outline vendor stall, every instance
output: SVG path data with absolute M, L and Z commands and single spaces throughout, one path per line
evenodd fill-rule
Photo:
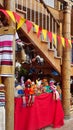
M 59 127 L 63 126 L 64 122 L 64 115 L 61 103 L 61 102 L 60 98 L 59 100 L 54 100 L 53 97 L 52 93 L 44 93 L 40 95 L 35 97 L 35 100 L 32 106 L 26 107 L 23 106 L 23 101 L 22 97 L 15 98 L 15 123 L 14 123 L 15 125 L 14 130 L 37 130 L 44 127 L 49 126 L 51 126 L 55 128 L 59 128 Z

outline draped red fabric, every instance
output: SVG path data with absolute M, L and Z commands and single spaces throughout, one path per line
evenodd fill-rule
M 52 93 L 48 94 L 41 94 L 40 96 L 36 96 L 35 99 L 35 100 L 34 104 L 30 107 L 25 107 L 27 108 L 23 107 L 23 105 L 22 98 L 15 98 L 15 125 L 14 130 L 37 130 L 44 127 L 52 125 L 52 127 L 57 128 L 58 128 L 64 125 L 64 113 L 62 107 L 61 102 L 62 101 L 58 100 L 59 101 L 53 100 L 52 95 Z

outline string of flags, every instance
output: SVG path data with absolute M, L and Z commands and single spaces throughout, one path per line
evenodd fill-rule
M 22 17 L 18 14 L 15 12 L 7 10 L 0 9 L 0 13 L 1 11 L 7 18 L 7 19 L 11 18 L 11 20 L 15 23 L 17 23 L 17 31 L 21 26 L 22 28 L 22 26 L 25 22 L 27 29 L 28 34 L 31 30 L 33 26 L 35 29 L 36 34 L 37 32 L 37 37 L 39 38 L 42 32 L 44 40 L 46 40 L 46 37 L 48 37 L 51 43 L 53 38 L 54 39 L 54 43 L 56 46 L 57 42 L 58 39 L 58 43 L 63 45 L 63 47 L 68 46 L 66 47 L 71 46 L 72 47 L 73 40 L 68 39 L 58 35 L 54 33 L 40 27 L 38 26 L 40 25 L 37 25 L 34 23 Z

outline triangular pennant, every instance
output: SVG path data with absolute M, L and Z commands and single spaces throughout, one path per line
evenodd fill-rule
M 17 30 L 25 23 L 26 19 L 25 19 L 21 17 L 21 18 L 17 26 Z
M 60 45 L 61 41 L 61 37 L 59 36 L 57 36 L 58 42 Z
M 42 29 L 43 28 L 39 27 L 37 37 L 38 35 L 38 39 L 41 34 L 42 30 Z
M 65 46 L 65 41 L 64 37 L 61 37 L 61 41 L 64 48 Z
M 57 35 L 53 33 L 52 33 L 54 41 L 55 46 L 57 43 Z
M 6 10 L 6 11 L 10 17 L 13 21 L 15 24 L 16 21 L 14 15 L 12 11 Z
M 69 45 L 72 47 L 71 40 L 68 40 Z
M 42 33 L 44 38 L 45 41 L 47 37 L 47 30 L 46 29 L 42 29 Z
M 50 42 L 52 42 L 52 32 L 49 32 L 47 33 L 49 40 L 50 38 Z
M 15 18 L 18 23 L 19 23 L 19 22 L 21 18 L 22 17 L 15 12 L 13 12 Z
M 68 47 L 68 40 L 69 39 L 65 38 L 65 42 L 67 47 Z
M 33 25 L 32 22 L 31 22 L 28 20 L 26 20 L 26 24 L 28 33 L 29 33 Z
M 5 14 L 5 15 L 9 20 L 9 15 L 8 14 L 5 10 L 1 9 L 0 10 L 1 12 Z
M 35 24 L 34 23 L 35 32 L 38 33 L 39 26 Z

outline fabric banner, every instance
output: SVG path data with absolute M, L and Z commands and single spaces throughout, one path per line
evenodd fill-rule
M 0 76 L 12 76 L 13 72 L 13 43 L 12 45 L 13 41 L 13 35 L 11 34 L 7 34 L 3 35 L 0 35 Z
M 37 96 L 36 95 L 35 100 L 32 106 L 30 107 L 24 107 L 23 104 L 23 99 L 19 97 L 20 98 L 15 98 L 15 118 L 14 118 L 15 120 L 14 125 L 15 123 L 14 130 L 39 130 L 44 127 L 49 126 L 51 125 L 52 127 L 57 128 L 58 128 L 64 125 L 64 113 L 62 108 L 61 101 L 59 100 L 53 100 L 53 96 L 52 93 L 47 94 L 45 93 L 43 94 L 39 95 L 41 96 Z

